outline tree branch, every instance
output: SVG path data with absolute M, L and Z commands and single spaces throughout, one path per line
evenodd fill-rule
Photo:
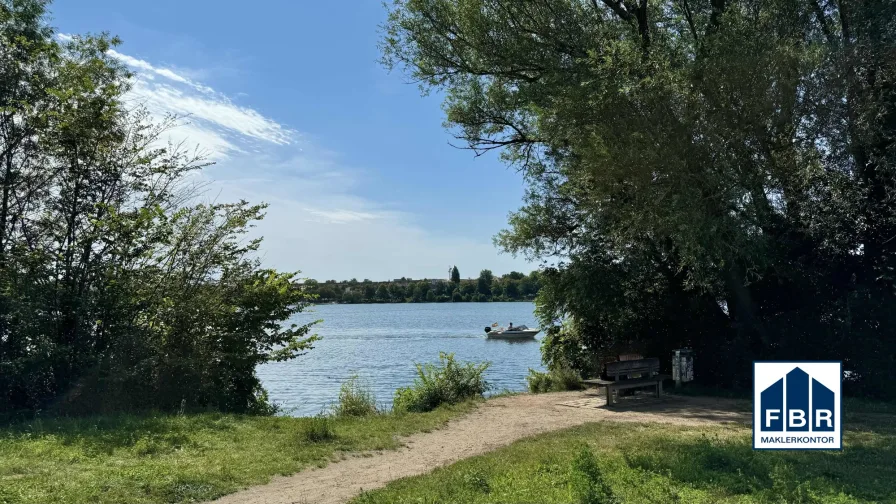
M 688 0 L 682 0 L 683 8 L 685 13 L 685 17 L 695 42 L 699 42 L 698 34 L 694 24 L 693 15 L 689 5 Z
M 625 8 L 620 0 L 602 0 L 604 4 L 612 10 L 621 18 L 626 21 L 631 21 L 633 17 L 631 13 Z M 596 0 L 592 0 L 593 5 L 597 8 L 597 4 Z

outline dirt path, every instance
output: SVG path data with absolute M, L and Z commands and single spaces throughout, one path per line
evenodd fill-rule
M 729 422 L 750 422 L 750 413 L 743 411 L 742 403 L 723 399 L 693 398 L 665 396 L 661 399 L 632 400 L 628 406 L 617 406 L 610 410 L 605 408 L 603 399 L 580 392 L 536 395 L 520 395 L 490 400 L 470 414 L 451 422 L 440 430 L 406 437 L 405 446 L 398 450 L 350 458 L 319 469 L 309 469 L 288 477 L 276 477 L 269 484 L 250 488 L 217 500 L 214 504 L 334 504 L 346 502 L 364 490 L 379 488 L 396 479 L 426 473 L 438 467 L 502 447 L 524 437 L 595 421 L 655 422 L 690 425 Z

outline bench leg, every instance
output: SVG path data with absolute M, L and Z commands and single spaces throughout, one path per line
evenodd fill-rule
M 607 405 L 610 406 L 612 405 L 612 391 L 610 386 L 606 386 Z
M 659 397 L 662 395 L 663 387 L 662 382 L 661 380 L 657 382 L 657 397 Z

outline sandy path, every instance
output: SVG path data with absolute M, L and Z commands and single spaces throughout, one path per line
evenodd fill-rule
M 214 504 L 334 504 L 346 502 L 363 491 L 378 488 L 395 479 L 426 473 L 440 466 L 496 449 L 528 436 L 595 421 L 655 422 L 692 425 L 727 422 L 750 422 L 750 415 L 731 400 L 666 396 L 661 399 L 650 399 L 627 406 L 617 406 L 608 411 L 599 397 L 579 392 L 536 395 L 520 395 L 490 400 L 471 413 L 451 422 L 440 430 L 406 437 L 404 448 L 370 455 L 354 457 L 316 469 L 309 469 L 288 477 L 276 477 L 269 484 L 250 488 L 217 500 Z

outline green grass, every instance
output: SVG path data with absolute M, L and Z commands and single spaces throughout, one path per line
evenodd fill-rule
M 310 466 L 320 466 L 339 458 L 347 452 L 397 448 L 396 436 L 437 429 L 450 419 L 472 409 L 475 403 L 470 402 L 425 413 L 376 415 L 360 418 L 312 418 L 258 417 L 220 414 L 102 417 L 98 418 L 45 420 L 0 427 L 0 504 L 53 503 L 111 503 L 115 504 L 193 502 L 215 498 L 246 486 L 265 483 L 274 475 L 288 475 Z
M 739 503 L 797 504 L 896 503 L 896 417 L 861 411 L 848 416 L 843 452 L 752 451 L 750 428 L 738 425 L 692 427 L 601 422 L 527 439 L 485 455 L 471 458 L 422 476 L 399 480 L 380 490 L 360 495 L 353 504 L 539 503 L 543 504 L 598 503 L 660 504 Z

